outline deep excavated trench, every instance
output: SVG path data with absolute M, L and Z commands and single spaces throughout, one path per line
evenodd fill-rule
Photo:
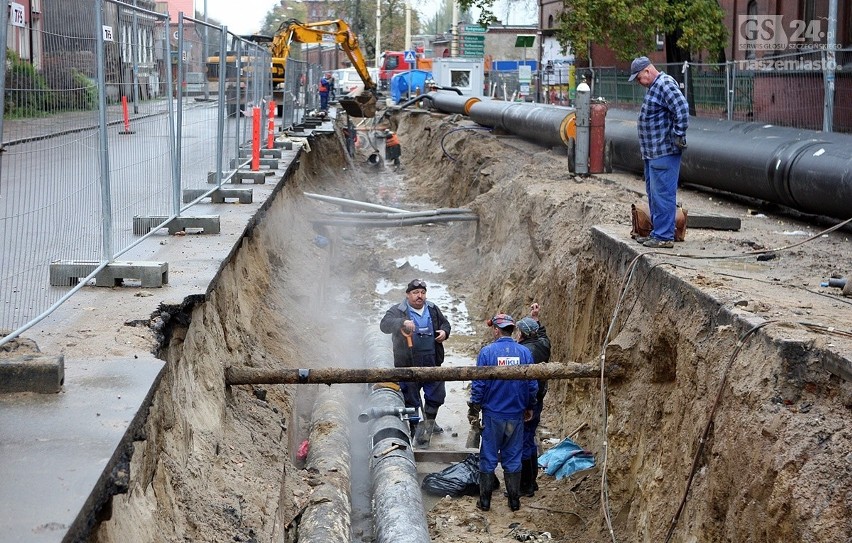
M 169 362 L 142 434 L 134 444 L 128 493 L 115 496 L 92 541 L 293 541 L 317 524 L 328 529 L 318 540 L 371 541 L 373 533 L 362 458 L 353 452 L 351 497 L 347 495 L 343 450 L 347 439 L 328 430 L 328 440 L 316 437 L 306 459 L 298 453 L 309 433 L 316 399 L 334 390 L 346 400 L 360 393 L 317 385 L 224 386 L 225 367 L 274 368 L 365 367 L 363 339 L 413 276 L 436 286 L 427 293 L 449 312 L 454 331 L 446 346 L 461 360 L 470 359 L 487 339 L 483 320 L 499 310 L 521 315 L 530 302 L 538 301 L 553 344 L 553 361 L 597 362 L 602 357 L 626 370 L 619 379 L 553 381 L 546 401 L 543 432 L 558 439 L 582 427 L 575 440 L 596 454 L 598 470 L 573 481 L 540 477 L 540 491 L 515 514 L 499 499 L 488 514 L 474 509 L 474 498 L 440 499 L 427 515 L 433 541 L 517 541 L 517 534 L 548 532 L 556 541 L 664 541 L 691 476 L 690 492 L 673 531 L 672 541 L 848 541 L 850 531 L 850 409 L 852 398 L 849 383 L 826 370 L 826 361 L 849 354 L 849 339 L 821 336 L 793 324 L 752 329 L 766 320 L 797 323 L 804 302 L 813 321 L 852 322 L 848 305 L 802 294 L 791 295 L 756 279 L 770 274 L 786 281 L 823 266 L 829 249 L 800 250 L 810 263 L 762 270 L 753 260 L 728 266 L 647 256 L 631 266 L 637 247 L 629 238 L 629 206 L 643 190 L 633 175 L 581 180 L 568 179 L 564 155 L 515 139 L 458 130 L 458 119 L 419 113 L 401 113 L 391 119 L 404 144 L 402 174 L 371 169 L 362 153 L 350 162 L 337 135 L 318 136 L 286 175 L 280 192 L 250 227 L 203 300 L 191 300 L 182 308 L 163 308 L 171 323 L 161 355 Z M 465 207 L 479 214 L 479 222 L 378 229 L 315 227 L 310 220 L 335 207 L 303 197 L 305 191 L 414 210 Z M 784 238 L 757 222 L 740 233 L 691 232 L 690 246 L 704 252 L 729 252 L 750 242 L 778 247 Z M 349 441 L 365 440 L 366 432 L 353 419 L 362 405 L 319 409 L 313 417 L 350 421 L 314 423 L 314 431 L 349 426 Z M 692 207 L 749 215 L 735 205 L 685 194 Z M 438 415 L 439 422 L 464 432 L 460 408 L 449 406 Z M 850 254 L 843 236 L 825 241 L 834 255 Z M 463 406 L 465 389 L 448 383 L 448 394 Z M 713 419 L 698 458 L 699 440 L 712 413 Z M 354 517 L 349 528 L 344 517 L 351 502 Z M 726 392 L 713 410 L 720 386 Z

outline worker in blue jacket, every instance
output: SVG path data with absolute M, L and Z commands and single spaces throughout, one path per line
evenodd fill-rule
M 482 416 L 482 433 L 480 449 L 480 496 L 476 506 L 485 512 L 490 509 L 491 495 L 496 485 L 495 471 L 499 457 L 503 470 L 509 508 L 516 512 L 520 507 L 521 462 L 523 449 L 523 422 L 531 418 L 535 406 L 538 387 L 537 380 L 473 380 L 471 386 L 468 417 L 472 420 L 478 418 L 481 410 Z M 509 315 L 501 313 L 486 322 L 492 328 L 495 341 L 481 349 L 477 359 L 477 366 L 496 366 L 532 364 L 533 358 L 529 349 L 517 343 L 512 337 L 515 327 L 515 320 Z

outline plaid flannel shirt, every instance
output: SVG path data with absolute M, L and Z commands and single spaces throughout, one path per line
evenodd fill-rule
M 674 136 L 684 136 L 688 126 L 689 111 L 687 102 L 680 90 L 677 82 L 670 76 L 661 72 L 646 92 L 640 111 L 638 121 L 638 131 L 640 143 L 640 149 L 643 159 L 653 159 L 669 155 L 680 154 L 682 150 L 674 144 Z

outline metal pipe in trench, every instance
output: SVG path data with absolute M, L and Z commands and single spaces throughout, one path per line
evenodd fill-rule
M 373 492 L 373 516 L 375 543 L 397 543 L 403 541 L 413 543 L 430 543 L 430 539 L 414 457 L 410 442 L 408 421 L 403 419 L 401 415 L 405 408 L 403 397 L 397 390 L 377 385 L 369 395 L 366 413 L 375 415 L 368 423 L 371 450 L 370 467 Z M 392 367 L 393 357 L 389 335 L 374 333 L 366 338 L 367 362 L 374 366 Z
M 309 504 L 303 512 L 298 530 L 300 540 L 347 543 L 351 543 L 350 458 L 350 436 L 345 389 L 331 387 L 318 394 L 312 413 L 309 451 L 306 461 L 306 469 L 315 474 Z
M 365 202 L 317 194 L 313 193 L 303 192 L 304 196 L 314 199 L 330 203 L 336 204 L 342 207 L 349 207 L 394 213 L 407 213 L 407 210 Z
M 340 218 L 355 218 L 362 219 L 366 218 L 373 219 L 402 218 L 429 217 L 465 214 L 471 214 L 475 211 L 465 208 L 441 208 L 437 209 L 412 212 L 389 213 L 373 212 L 336 212 L 323 214 L 324 216 Z
M 393 218 L 383 219 L 366 219 L 360 220 L 356 218 L 336 218 L 332 217 L 313 219 L 311 223 L 332 226 L 357 227 L 382 227 L 405 226 L 434 223 L 454 222 L 461 221 L 478 221 L 478 215 L 470 214 L 453 214 L 427 217 L 414 217 L 394 219 Z
M 732 122 L 691 118 L 687 135 L 688 147 L 683 155 L 680 176 L 681 181 L 758 199 L 786 206 L 802 212 L 847 219 L 852 215 L 852 136 L 746 122 Z M 640 155 L 635 111 L 608 110 L 606 126 L 606 139 L 612 142 L 614 167 L 642 174 L 645 167 Z

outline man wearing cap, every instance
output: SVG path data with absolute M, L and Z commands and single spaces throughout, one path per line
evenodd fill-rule
M 332 82 L 330 73 L 325 73 L 320 80 L 318 87 L 318 91 L 320 98 L 320 109 L 327 112 L 328 108 L 329 96 L 331 89 Z
M 406 286 L 406 300 L 389 308 L 380 323 L 381 332 L 392 335 L 394 362 L 395 367 L 439 367 L 444 361 L 444 348 L 442 343 L 449 337 L 451 329 L 450 323 L 435 304 L 426 300 L 427 283 L 419 279 L 414 279 Z M 412 423 L 412 429 L 415 445 L 428 448 L 435 425 L 435 419 L 440 406 L 444 403 L 446 395 L 445 385 L 443 381 L 433 382 L 401 382 L 400 387 L 405 400 L 405 406 L 421 409 L 425 420 L 421 423 Z M 426 402 L 421 403 L 421 388 Z
M 479 468 L 480 497 L 476 504 L 477 508 L 487 512 L 490 508 L 491 496 L 496 484 L 495 470 L 499 459 L 503 469 L 505 485 L 510 509 L 516 512 L 520 507 L 520 487 L 523 440 L 523 422 L 532 417 L 532 411 L 535 405 L 538 385 L 536 380 L 473 380 L 471 386 L 468 417 L 473 418 L 482 413 L 482 431 Z M 492 328 L 495 341 L 481 349 L 477 359 L 477 366 L 510 366 L 534 363 L 530 349 L 518 344 L 512 337 L 515 327 L 515 320 L 509 315 L 501 313 L 486 322 Z
M 647 89 L 638 117 L 638 132 L 642 157 L 644 161 L 644 174 L 653 230 L 647 238 L 637 238 L 646 248 L 672 248 L 674 239 L 677 197 L 677 188 L 682 152 L 687 146 L 686 141 L 689 113 L 688 104 L 677 83 L 671 76 L 658 71 L 646 56 L 633 59 L 629 81 L 636 81 Z
M 547 389 L 547 380 L 538 380 L 537 402 L 533 410 L 532 418 L 524 422 L 522 464 L 520 491 L 521 496 L 532 497 L 538 488 L 536 477 L 538 473 L 538 449 L 535 439 L 543 406 L 543 402 Z M 540 304 L 532 303 L 530 307 L 530 315 L 518 321 L 517 326 L 520 336 L 518 342 L 530 350 L 535 364 L 548 362 L 550 357 L 551 344 L 546 332 L 545 326 L 539 321 Z

